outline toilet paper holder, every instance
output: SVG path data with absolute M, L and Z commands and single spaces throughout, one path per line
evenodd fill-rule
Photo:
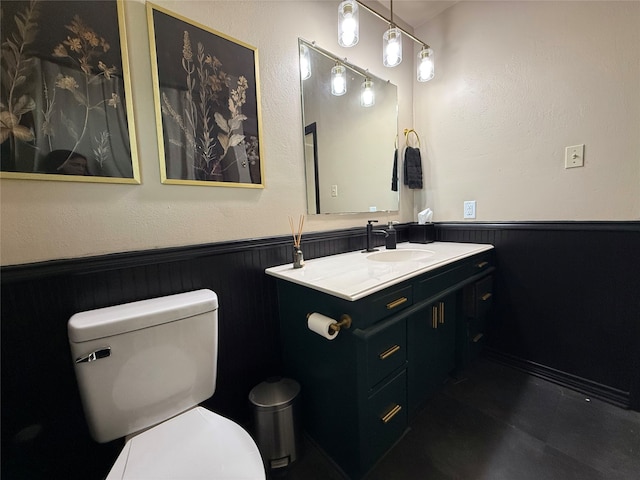
M 351 327 L 352 321 L 351 317 L 347 314 L 343 314 L 338 322 L 334 324 L 329 324 L 329 330 L 333 333 L 339 332 L 343 328 L 347 329 Z M 312 315 L 313 312 L 307 313 L 307 320 L 311 314 Z

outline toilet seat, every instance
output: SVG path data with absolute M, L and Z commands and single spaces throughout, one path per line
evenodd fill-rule
M 265 480 L 265 471 L 259 450 L 250 435 L 239 425 L 228 419 L 201 407 L 196 407 L 139 434 L 128 440 L 108 475 L 107 480 L 143 479 L 190 480 L 200 479 L 233 480 Z

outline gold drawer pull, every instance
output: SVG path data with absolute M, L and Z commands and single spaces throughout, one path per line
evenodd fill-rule
M 402 408 L 400 405 L 396 404 L 390 411 L 383 416 L 381 418 L 382 422 L 386 424 L 387 423 L 398 413 L 400 412 Z
M 483 268 L 488 265 L 488 262 L 486 261 L 482 261 L 484 262 L 481 262 L 476 265 L 478 269 L 479 268 Z
M 489 299 L 490 297 L 491 299 L 492 293 L 485 293 L 481 298 L 482 301 L 485 301 Z
M 400 298 L 395 300 L 391 302 L 386 305 L 386 308 L 390 310 L 408 301 L 408 298 L 406 297 L 402 297 Z
M 433 305 L 432 308 L 432 312 L 431 325 L 433 329 L 437 329 L 438 321 L 438 317 L 439 311 L 437 306 Z
M 444 324 L 445 322 L 445 316 L 444 309 L 445 305 L 444 302 L 440 302 L 438 307 L 439 313 L 439 322 L 440 324 Z
M 379 358 L 380 360 L 384 360 L 400 350 L 400 346 L 398 345 L 394 345 L 385 351 L 379 354 Z

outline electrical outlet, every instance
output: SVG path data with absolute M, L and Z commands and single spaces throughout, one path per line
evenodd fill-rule
M 565 169 L 584 166 L 584 144 L 579 145 L 571 146 L 565 148 Z
M 338 195 L 338 187 L 335 183 L 334 185 L 331 185 L 331 197 L 337 197 Z
M 476 201 L 464 201 L 464 211 L 463 218 L 468 219 L 475 219 L 476 217 Z

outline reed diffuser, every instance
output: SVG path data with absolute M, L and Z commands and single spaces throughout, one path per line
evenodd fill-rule
M 293 238 L 293 268 L 301 268 L 304 266 L 304 262 L 303 253 L 301 249 L 301 237 L 305 219 L 304 215 L 300 215 L 297 234 L 294 230 L 294 222 L 291 216 L 288 217 Z

